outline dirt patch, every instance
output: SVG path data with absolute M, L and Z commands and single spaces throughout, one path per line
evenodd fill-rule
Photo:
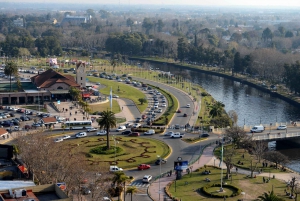
M 255 185 L 251 184 L 250 181 L 245 180 L 241 180 L 237 183 L 239 183 L 238 187 L 244 191 L 246 193 L 245 198 L 247 200 L 253 200 L 257 199 L 258 196 L 262 195 L 261 190 L 263 189 L 263 185 L 259 184 Z

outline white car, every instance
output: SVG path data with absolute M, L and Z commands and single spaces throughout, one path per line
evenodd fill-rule
M 55 139 L 55 142 L 62 142 L 63 140 L 63 138 L 59 138 Z
M 85 132 L 80 132 L 75 135 L 76 138 L 80 138 L 87 137 L 87 133 Z
M 133 128 L 137 128 L 141 126 L 142 125 L 138 123 L 134 123 L 136 124 L 133 124 Z
M 277 130 L 286 130 L 287 128 L 287 126 L 285 125 L 281 125 L 277 127 Z
M 97 131 L 97 129 L 93 127 L 92 127 L 88 129 L 87 128 L 87 132 L 92 132 Z
M 157 112 L 158 113 L 162 113 L 162 109 L 160 107 Z
M 172 131 L 170 131 L 164 134 L 166 136 L 170 136 L 175 133 Z
M 143 183 L 148 183 L 152 180 L 152 176 L 150 175 L 145 175 L 142 180 Z
M 113 98 L 119 98 L 119 96 L 117 95 L 113 95 Z
M 104 130 L 101 130 L 96 133 L 97 137 L 99 135 L 106 135 L 108 133 Z
M 163 102 L 162 107 L 166 107 L 166 103 L 164 103 Z
M 190 108 L 190 104 L 186 104 L 188 105 L 185 107 Z
M 68 139 L 72 137 L 69 135 L 65 135 L 61 138 L 65 139 L 63 140 Z

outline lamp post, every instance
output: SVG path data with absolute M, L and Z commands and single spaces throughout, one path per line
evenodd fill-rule
M 160 164 L 160 170 L 159 183 L 159 193 L 158 191 L 159 195 L 159 201 L 160 201 L 161 187 L 160 187 L 161 173 L 161 156 L 159 155 L 156 156 L 159 158 Z
M 113 138 L 115 145 L 115 149 L 114 147 L 115 151 L 115 166 L 116 164 L 116 143 L 120 143 L 115 139 L 115 136 L 113 134 Z

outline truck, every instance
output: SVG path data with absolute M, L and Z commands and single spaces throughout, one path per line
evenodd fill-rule
M 177 132 L 170 135 L 171 138 L 181 138 L 185 135 L 180 133 L 181 132 Z
M 122 170 L 124 169 L 117 167 L 119 166 L 110 166 L 110 172 L 124 171 Z
M 256 132 L 254 133 L 263 132 L 265 130 L 264 126 L 260 125 L 256 125 L 258 126 L 254 126 L 250 131 L 252 133 L 253 133 Z

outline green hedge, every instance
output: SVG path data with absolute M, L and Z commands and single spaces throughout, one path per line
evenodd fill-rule
M 222 184 L 209 184 L 201 188 L 201 190 L 205 195 L 210 196 L 216 198 L 220 198 L 229 197 L 228 195 L 217 194 L 213 194 L 209 192 L 208 193 L 209 188 L 214 187 L 221 187 L 221 185 Z M 224 185 L 222 185 L 223 188 L 233 189 L 231 190 L 235 191 L 234 193 L 230 195 L 230 197 L 234 197 L 240 195 L 242 191 L 242 190 L 235 186 L 226 184 Z
M 90 152 L 90 153 L 97 154 L 103 154 L 107 155 L 111 154 L 120 153 L 122 150 L 123 152 L 123 149 L 119 147 L 117 147 L 111 146 L 110 149 L 106 149 L 108 148 L 105 146 L 98 146 L 96 147 L 91 149 Z

